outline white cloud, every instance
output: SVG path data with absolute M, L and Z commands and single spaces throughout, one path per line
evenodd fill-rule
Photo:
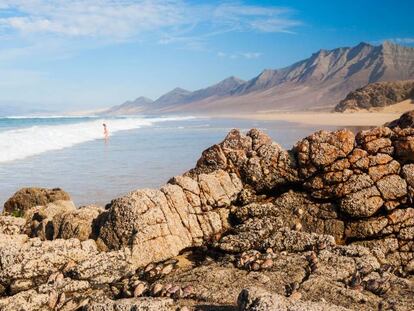
M 256 59 L 262 56 L 262 53 L 258 52 L 247 52 L 245 53 L 241 53 L 241 55 L 247 59 Z
M 292 28 L 300 24 L 299 21 L 289 18 L 291 11 L 283 8 L 247 5 L 240 2 L 235 2 L 220 4 L 195 4 L 191 2 L 176 0 L 146 0 L 142 1 L 126 0 L 2 0 L 0 6 L 0 10 L 7 10 L 7 14 L 0 18 L 0 29 L 4 32 L 16 32 L 27 36 L 35 34 L 50 34 L 69 37 L 90 37 L 119 40 L 138 36 L 143 33 L 156 32 L 167 33 L 174 38 L 177 33 L 195 33 L 205 35 L 233 31 L 290 32 Z
M 221 52 L 221 51 L 217 53 L 217 56 L 221 58 L 237 59 L 240 58 L 251 59 L 255 59 L 260 58 L 263 54 L 259 52 L 243 52 L 229 53 Z
M 386 41 L 390 41 L 395 43 L 410 44 L 414 44 L 414 37 L 412 38 L 396 38 L 384 40 Z

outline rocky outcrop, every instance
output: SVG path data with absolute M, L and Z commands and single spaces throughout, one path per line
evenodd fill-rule
M 403 101 L 409 99 L 414 99 L 414 80 L 404 80 L 406 81 L 386 82 L 380 82 L 372 83 L 349 93 L 344 100 L 343 100 L 335 107 L 335 111 L 339 112 L 364 110 L 368 110 L 374 108 L 379 108 L 389 106 Z
M 398 127 L 402 129 L 406 128 L 410 128 L 414 127 L 414 110 L 406 112 L 405 113 L 401 115 L 401 117 L 393 121 L 386 124 L 384 125 L 390 128 L 394 128 Z
M 281 295 L 275 294 L 256 288 L 243 289 L 238 298 L 238 306 L 240 311 L 303 311 L 301 310 L 318 311 L 328 310 L 337 311 L 345 311 L 350 309 L 348 309 L 321 302 L 304 302 L 292 299 L 288 299 Z
M 119 249 L 123 247 L 130 247 L 135 264 L 139 267 L 154 261 L 161 261 L 177 255 L 182 250 L 189 247 L 199 246 L 230 228 L 227 209 L 236 199 L 242 188 L 240 180 L 235 174 L 226 172 L 221 169 L 208 174 L 200 174 L 196 178 L 184 177 L 178 177 L 159 190 L 142 190 L 134 192 L 111 202 L 107 217 L 103 223 L 99 233 L 98 242 L 103 249 Z
M 49 203 L 61 200 L 67 201 L 71 200 L 68 194 L 62 190 L 58 188 L 53 189 L 37 188 L 23 188 L 17 192 L 9 199 L 8 199 L 4 205 L 4 211 L 11 214 L 16 213 L 22 215 L 28 210 L 33 207 L 38 206 L 43 206 Z
M 254 129 L 245 134 L 232 130 L 222 142 L 204 151 L 195 168 L 184 174 L 173 178 L 159 190 L 149 189 L 137 190 L 114 200 L 104 208 L 93 206 L 75 208 L 72 202 L 58 200 L 24 209 L 24 217 L 0 216 L 0 310 L 214 310 L 220 308 L 246 310 L 411 310 L 414 303 L 414 147 L 414 129 L 401 124 L 390 127 L 381 127 L 354 134 L 347 130 L 317 132 L 301 140 L 290 150 L 284 150 L 261 131 Z M 27 203 L 37 199 L 26 198 Z

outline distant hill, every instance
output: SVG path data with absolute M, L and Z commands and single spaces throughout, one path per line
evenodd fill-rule
M 154 101 L 150 99 L 145 97 L 138 97 L 138 98 L 132 101 L 128 101 L 120 105 L 115 106 L 101 113 L 102 114 L 121 115 L 125 115 L 138 113 L 143 112 L 146 108 L 148 106 Z
M 335 111 L 340 112 L 376 109 L 379 109 L 400 103 L 407 100 L 414 100 L 414 80 L 404 80 L 406 81 L 384 82 L 380 82 L 369 84 L 363 87 L 349 93 L 344 100 L 343 100 L 335 107 Z
M 376 46 L 365 43 L 361 43 L 353 47 L 344 47 L 331 50 L 320 50 L 307 59 L 298 62 L 288 67 L 280 69 L 267 69 L 249 81 L 243 81 L 235 77 L 231 77 L 213 86 L 192 92 L 178 88 L 162 96 L 152 103 L 136 105 L 136 113 L 165 113 L 220 114 L 232 113 L 267 112 L 332 110 L 348 93 L 367 84 L 376 82 L 414 79 L 414 48 L 406 47 L 386 42 L 382 45 Z

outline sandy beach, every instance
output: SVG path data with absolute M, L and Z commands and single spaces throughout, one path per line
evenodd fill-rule
M 340 126 L 378 126 L 396 119 L 402 114 L 390 112 L 386 113 L 382 112 L 368 112 L 346 113 L 337 113 L 321 112 L 315 113 L 311 112 L 307 113 L 303 112 L 293 113 L 283 113 L 271 112 L 269 113 L 261 113 L 247 114 L 231 115 L 232 118 L 262 120 L 272 120 L 294 122 L 311 125 Z
M 364 111 L 340 113 L 340 112 L 291 112 L 264 111 L 248 114 L 240 114 L 228 115 L 225 117 L 233 118 L 263 120 L 273 120 L 294 122 L 311 125 L 340 126 L 379 126 L 391 121 L 399 118 L 401 114 L 414 108 L 414 101 L 410 100 L 406 100 L 388 107 L 381 108 L 381 111 Z

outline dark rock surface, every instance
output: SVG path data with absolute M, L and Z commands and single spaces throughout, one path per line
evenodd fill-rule
M 9 199 L 8 199 L 4 205 L 4 211 L 8 213 L 17 212 L 15 213 L 23 214 L 32 207 L 44 205 L 60 200 L 71 200 L 68 194 L 62 190 L 58 188 L 53 189 L 37 188 L 23 188 L 17 192 Z
M 372 108 L 380 108 L 392 105 L 408 99 L 414 99 L 414 80 L 403 80 L 405 81 L 381 82 L 372 83 L 349 93 L 344 100 L 343 100 L 335 107 L 335 111 L 339 112 L 364 110 L 368 110 Z
M 392 127 L 380 127 L 354 134 L 346 130 L 331 132 L 319 131 L 300 141 L 290 150 L 284 150 L 261 131 L 253 129 L 245 135 L 233 129 L 222 142 L 204 151 L 195 168 L 181 176 L 176 176 L 159 190 L 149 189 L 137 190 L 114 200 L 105 208 L 88 206 L 76 209 L 70 201 L 50 200 L 39 205 L 36 191 L 33 199 L 25 192 L 24 200 L 15 195 L 14 202 L 23 202 L 24 218 L 0 216 L 0 310 L 256 310 L 412 310 L 414 300 L 414 128 L 396 125 Z

